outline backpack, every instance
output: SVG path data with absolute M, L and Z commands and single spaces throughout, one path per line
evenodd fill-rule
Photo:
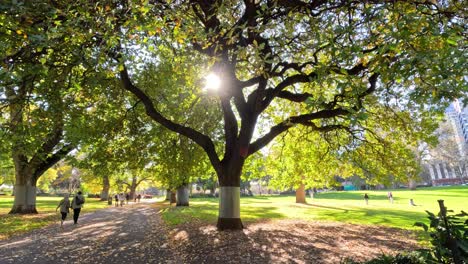
M 77 197 L 76 195 L 75 200 L 76 205 L 80 205 L 84 204 L 84 199 L 81 199 L 78 195 Z

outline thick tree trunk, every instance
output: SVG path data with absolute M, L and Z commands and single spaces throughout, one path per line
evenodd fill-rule
M 181 185 L 177 190 L 177 201 L 176 206 L 189 206 L 189 191 L 187 185 Z
M 240 230 L 244 228 L 240 216 L 240 177 L 242 170 L 244 160 L 241 156 L 231 159 L 230 163 L 224 165 L 223 171 L 224 175 L 218 175 L 220 187 L 219 188 L 219 213 L 217 225 L 218 230 Z
M 171 205 L 173 203 L 177 203 L 176 194 L 176 192 L 172 191 L 170 193 L 170 201 Z
M 31 180 L 32 176 L 28 177 L 22 176 L 25 177 L 20 180 L 17 177 L 16 183 L 14 187 L 14 193 L 15 193 L 13 206 L 9 214 L 25 214 L 38 213 L 36 209 L 36 181 L 32 179 Z M 27 180 L 24 178 L 29 178 Z
M 243 225 L 240 216 L 240 187 L 230 186 L 220 186 L 219 211 L 219 215 L 217 225 L 218 230 L 239 230 L 243 228 Z
M 109 192 L 110 186 L 109 179 L 108 175 L 104 175 L 106 176 L 103 176 L 103 186 L 100 197 L 101 199 L 99 200 L 103 201 L 107 201 L 109 197 Z
M 306 203 L 306 196 L 304 183 L 303 185 L 302 183 L 296 191 L 296 203 Z
M 21 155 L 14 151 L 12 155 L 15 167 L 15 179 L 14 194 L 15 192 L 14 202 L 13 206 L 9 213 L 12 214 L 27 214 L 38 213 L 36 209 L 36 189 L 37 177 L 34 176 L 33 170 L 29 167 L 25 157 Z

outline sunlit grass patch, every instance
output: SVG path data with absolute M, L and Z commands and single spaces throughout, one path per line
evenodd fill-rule
M 273 196 L 241 197 L 241 218 L 245 223 L 273 219 L 297 219 L 331 221 L 370 225 L 380 225 L 405 229 L 420 230 L 412 225 L 418 221 L 426 221 L 425 209 L 437 213 L 439 209 L 437 200 L 442 199 L 448 208 L 457 212 L 461 210 L 468 211 L 468 186 L 453 186 L 449 187 L 421 188 L 414 191 L 405 189 L 391 190 L 394 198 L 394 204 L 390 203 L 387 197 L 388 190 L 380 191 L 325 192 L 319 194 L 313 199 L 308 197 L 307 204 L 295 204 L 295 196 Z M 161 214 L 165 222 L 171 225 L 176 225 L 192 221 L 200 221 L 211 224 L 215 224 L 218 216 L 218 198 L 192 198 L 190 202 L 190 207 L 165 206 Z M 369 205 L 365 204 L 363 197 L 365 192 L 370 196 Z M 417 206 L 409 206 L 409 199 L 414 199 Z

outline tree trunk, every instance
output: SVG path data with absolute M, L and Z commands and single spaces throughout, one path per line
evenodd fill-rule
M 171 192 L 168 188 L 166 191 L 166 199 L 164 200 L 169 201 L 171 200 Z
M 304 183 L 303 185 L 302 183 L 296 191 L 296 203 L 306 203 L 306 196 Z
M 128 187 L 130 187 L 130 194 L 129 192 L 130 200 L 132 200 L 132 202 L 135 198 L 136 189 L 138 184 L 137 183 L 137 179 L 135 175 L 132 179 L 132 184 Z
M 17 172 L 16 185 L 15 183 L 14 190 L 15 195 L 14 198 L 14 203 L 12 208 L 9 214 L 25 214 L 38 213 L 36 209 L 36 180 L 31 176 L 18 175 L 21 174 Z
M 244 228 L 240 216 L 240 177 L 242 170 L 244 159 L 239 156 L 236 158 L 233 157 L 231 161 L 223 166 L 222 172 L 225 175 L 219 175 L 219 212 L 217 226 L 218 230 L 240 230 Z
M 240 187 L 232 186 L 220 186 L 219 210 L 219 214 L 217 226 L 218 230 L 239 230 L 243 228 L 243 225 L 240 216 Z
M 108 175 L 104 175 L 103 178 L 103 187 L 101 192 L 100 199 L 102 201 L 107 201 L 109 197 L 109 192 L 110 186 L 109 179 Z
M 189 191 L 187 185 L 181 185 L 177 190 L 177 201 L 176 206 L 189 206 Z
M 415 180 L 414 179 L 410 179 L 409 182 L 409 186 L 410 190 L 416 190 L 417 184 Z
M 172 191 L 170 193 L 170 201 L 171 205 L 173 203 L 177 203 L 176 194 L 176 192 Z

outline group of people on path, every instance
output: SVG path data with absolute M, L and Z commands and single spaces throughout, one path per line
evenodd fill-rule
M 77 224 L 80 213 L 84 203 L 85 203 L 85 199 L 81 191 L 78 191 L 76 195 L 75 195 L 70 203 L 69 194 L 66 194 L 62 200 L 59 203 L 56 209 L 57 212 L 60 207 L 61 219 L 61 227 L 63 227 L 63 224 L 69 212 L 69 209 L 72 208 L 73 210 L 73 220 L 75 225 Z
M 117 208 L 120 204 L 121 208 L 125 203 L 125 201 L 127 205 L 128 204 L 130 200 L 130 195 L 129 193 L 123 194 L 125 193 L 114 194 L 115 204 L 115 205 Z M 137 194 L 139 195 L 134 195 L 134 202 L 138 202 L 139 203 L 141 199 L 141 194 Z

